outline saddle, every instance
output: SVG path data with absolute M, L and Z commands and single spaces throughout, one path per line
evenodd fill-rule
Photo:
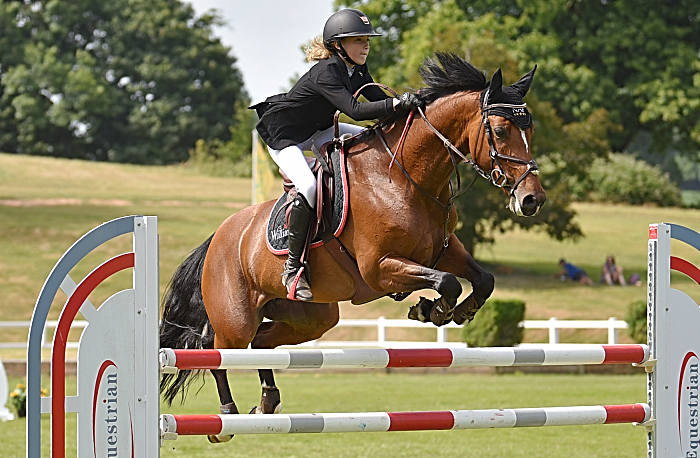
M 307 246 L 302 257 L 305 260 L 308 250 L 323 246 L 331 255 L 354 279 L 356 286 L 356 293 L 352 300 L 353 305 L 365 303 L 385 295 L 372 290 L 362 278 L 354 258 L 352 258 L 338 238 L 345 226 L 349 205 L 345 153 L 347 138 L 341 138 L 338 142 L 327 142 L 319 149 L 312 145 L 315 158 L 306 158 L 310 168 L 317 179 L 316 219 L 312 219 L 307 237 Z M 268 248 L 273 254 L 284 255 L 288 253 L 288 228 L 290 203 L 294 200 L 296 193 L 295 187 L 289 178 L 280 170 L 283 179 L 284 192 L 274 205 L 271 211 L 266 230 L 266 239 Z

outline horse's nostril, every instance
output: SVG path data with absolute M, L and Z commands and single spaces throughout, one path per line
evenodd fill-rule
M 523 200 L 521 205 L 525 208 L 530 208 L 537 207 L 537 200 L 534 195 L 527 195 Z
M 521 203 L 521 207 L 524 215 L 529 216 L 534 215 L 538 208 L 538 202 L 537 198 L 533 195 L 528 195 L 523 198 Z

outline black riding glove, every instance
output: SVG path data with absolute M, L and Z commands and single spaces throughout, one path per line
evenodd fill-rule
M 414 111 L 418 108 L 424 108 L 425 104 L 417 95 L 409 92 L 406 92 L 399 97 L 399 101 L 396 107 L 398 112 L 399 109 L 410 110 Z

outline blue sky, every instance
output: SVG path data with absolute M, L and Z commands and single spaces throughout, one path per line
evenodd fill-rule
M 296 74 L 301 75 L 309 68 L 299 47 L 306 44 L 315 36 L 321 34 L 326 19 L 335 11 L 332 0 L 306 0 L 302 1 L 272 0 L 235 1 L 227 0 L 183 0 L 192 4 L 198 16 L 211 9 L 217 9 L 228 25 L 214 30 L 224 44 L 232 48 L 232 53 L 238 60 L 237 65 L 243 75 L 245 85 L 254 103 L 262 100 L 267 96 L 285 91 L 289 88 L 289 80 Z

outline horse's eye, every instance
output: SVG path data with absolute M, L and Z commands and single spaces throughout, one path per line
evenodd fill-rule
M 508 129 L 505 127 L 496 127 L 494 130 L 495 133 L 497 137 L 502 138 L 503 138 L 507 137 L 508 133 Z

